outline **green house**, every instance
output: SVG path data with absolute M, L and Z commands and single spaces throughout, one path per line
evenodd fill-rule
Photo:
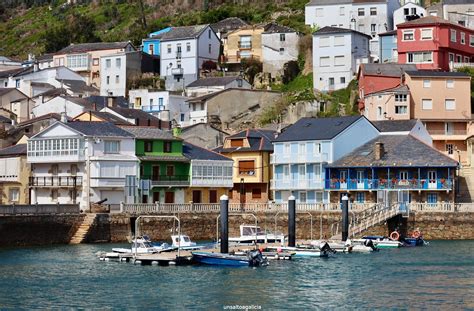
M 183 155 L 183 143 L 182 139 L 174 137 L 171 133 L 156 128 L 140 127 L 127 127 L 126 130 L 135 135 L 135 152 L 140 161 L 139 184 L 139 201 L 143 203 L 151 203 L 155 202 L 168 203 L 185 203 L 185 190 L 190 186 L 190 160 Z

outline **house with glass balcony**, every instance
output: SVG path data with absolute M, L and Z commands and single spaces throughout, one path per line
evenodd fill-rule
M 135 136 L 136 140 L 135 145 L 135 153 L 140 162 L 139 171 L 139 201 L 143 203 L 152 203 L 156 202 L 167 203 L 185 203 L 185 194 L 186 190 L 190 185 L 190 178 L 189 176 L 191 160 L 183 154 L 183 140 L 175 137 L 170 133 L 157 128 L 145 127 L 122 127 Z
M 455 194 L 455 176 L 458 162 L 430 146 L 430 145 L 411 134 L 403 135 L 381 135 L 371 140 L 325 167 L 325 190 L 330 192 L 330 202 L 339 202 L 342 195 L 347 194 L 352 202 L 367 203 L 404 204 L 412 202 L 425 203 L 454 202 Z
M 76 121 L 67 123 L 57 122 L 28 139 L 27 152 L 27 163 L 31 165 L 31 176 L 29 182 L 31 203 L 46 204 L 57 203 L 64 204 L 79 203 L 82 210 L 88 210 L 93 203 L 105 200 L 104 204 L 114 207 L 119 206 L 120 202 L 130 200 L 125 196 L 126 177 L 136 178 L 138 170 L 138 161 L 135 155 L 134 136 L 130 133 L 109 122 L 88 122 Z
M 290 195 L 294 196 L 299 203 L 318 203 L 329 202 L 329 192 L 325 188 L 325 170 L 326 166 L 344 156 L 356 148 L 373 139 L 379 135 L 379 131 L 364 116 L 350 116 L 348 117 L 324 118 L 303 118 L 287 128 L 273 141 L 274 152 L 271 158 L 271 162 L 273 169 L 273 178 L 271 182 L 271 189 L 274 194 L 275 202 L 279 203 L 287 201 Z

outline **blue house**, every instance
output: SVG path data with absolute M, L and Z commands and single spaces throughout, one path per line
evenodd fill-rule
M 273 178 L 271 182 L 271 189 L 274 193 L 276 203 L 286 202 L 290 195 L 294 195 L 299 203 L 325 203 L 330 202 L 329 189 L 325 190 L 325 169 L 327 165 L 332 163 L 362 145 L 378 136 L 379 132 L 375 126 L 363 116 L 350 116 L 346 117 L 326 118 L 303 118 L 287 128 L 273 141 L 274 147 L 274 153 L 271 158 L 273 169 Z
M 142 51 L 147 54 L 156 56 L 160 56 L 160 45 L 161 37 L 172 29 L 171 27 L 168 27 L 152 33 L 150 33 L 148 38 L 142 40 Z
M 380 63 L 397 63 L 398 59 L 397 44 L 397 30 L 395 30 L 379 34 L 380 41 L 379 45 L 379 55 Z

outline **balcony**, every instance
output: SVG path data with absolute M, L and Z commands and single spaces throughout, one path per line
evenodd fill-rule
M 62 150 L 47 150 L 43 151 L 39 150 L 34 151 L 32 150 L 28 150 L 27 157 L 27 163 L 47 163 L 70 162 L 78 162 L 85 161 L 85 153 L 83 147 L 82 149 Z
M 443 129 L 438 130 L 434 129 L 428 129 L 429 134 L 432 136 L 433 140 L 465 140 L 467 137 L 467 131 L 466 129 L 462 129 L 456 130 L 458 129 L 447 131 Z
M 252 49 L 252 42 L 250 41 L 239 41 L 238 44 L 239 49 Z
M 229 188 L 233 187 L 233 181 L 232 176 L 226 177 L 199 177 L 193 176 L 191 182 L 190 186 L 199 187 L 225 187 Z
M 45 188 L 54 187 L 75 188 L 74 187 L 82 186 L 82 177 L 78 176 L 45 176 L 41 177 L 29 177 L 29 187 L 43 187 Z
M 451 70 L 451 71 L 455 71 L 459 68 L 465 67 L 474 68 L 474 63 L 468 62 L 450 62 L 449 66 Z
M 393 179 L 389 180 L 381 178 L 379 179 L 361 179 L 341 180 L 333 178 L 329 180 L 325 180 L 325 189 L 328 190 L 453 190 L 453 180 L 444 178 L 432 179 L 417 179 L 401 180 Z
M 329 157 L 327 153 L 307 153 L 303 154 L 272 154 L 270 159 L 272 164 L 292 164 L 313 163 L 319 163 L 328 162 Z
M 166 176 L 164 175 L 156 176 L 145 175 L 140 177 L 143 180 L 150 180 L 151 185 L 152 187 L 163 186 L 189 186 L 190 184 L 190 180 L 189 175 L 180 175 Z
M 159 112 L 165 109 L 163 105 L 152 105 L 150 106 L 142 106 L 142 111 L 147 112 Z
M 184 73 L 184 69 L 182 68 L 172 68 L 171 70 L 171 74 L 174 75 L 183 75 Z
M 277 179 L 271 180 L 271 189 L 274 190 L 320 190 L 324 189 L 324 180 L 320 179 L 300 179 L 296 180 L 286 179 Z

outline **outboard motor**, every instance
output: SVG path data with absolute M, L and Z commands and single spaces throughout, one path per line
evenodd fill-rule
M 252 267 L 256 267 L 261 266 L 268 265 L 268 263 L 267 259 L 265 259 L 260 251 L 261 250 L 256 249 L 258 250 L 249 251 L 248 255 L 249 259 L 249 265 Z
M 366 239 L 364 242 L 364 246 L 369 247 L 374 251 L 378 251 L 378 248 L 376 248 L 372 240 Z
M 332 254 L 336 253 L 336 250 L 332 249 L 327 242 L 322 242 L 324 243 L 321 243 L 319 248 L 321 252 L 330 253 L 334 253 Z

